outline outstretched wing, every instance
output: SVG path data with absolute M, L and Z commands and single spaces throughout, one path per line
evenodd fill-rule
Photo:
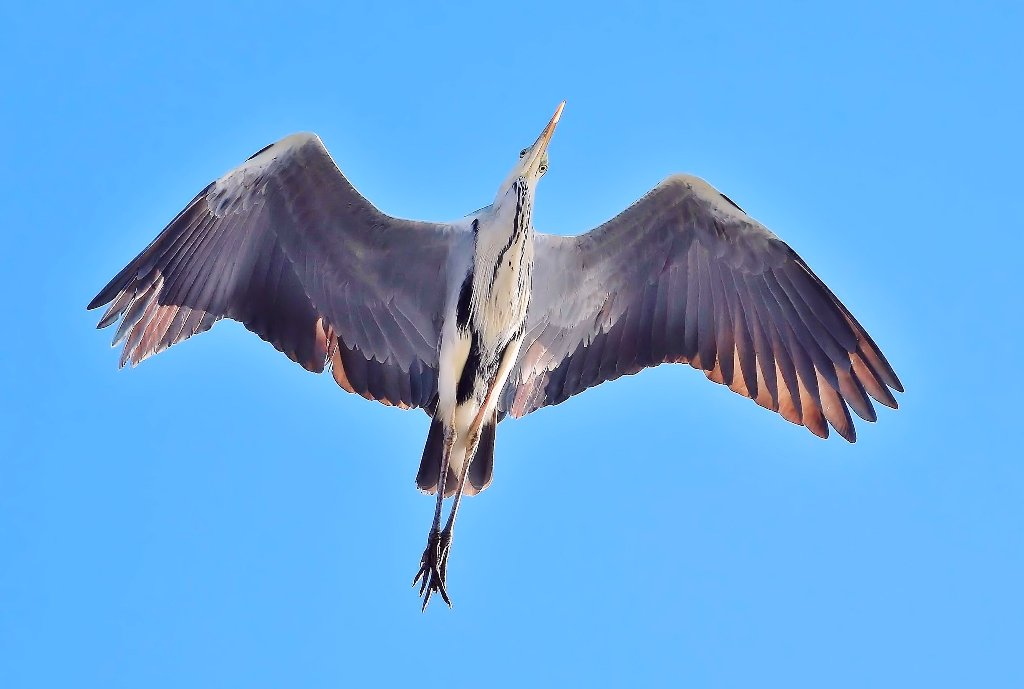
M 533 298 L 521 357 L 503 397 L 503 408 L 517 418 L 544 406 L 557 404 L 592 386 L 665 362 L 682 362 L 704 371 L 709 379 L 722 384 L 826 438 L 829 424 L 851 443 L 856 437 L 848 406 L 865 420 L 876 420 L 869 395 L 886 406 L 897 407 L 891 391 L 904 389 L 877 346 L 848 310 L 790 247 L 701 179 L 681 175 L 670 177 L 617 217 L 584 235 L 573 237 L 537 235 Z
M 235 319 L 305 368 L 320 373 L 329 363 L 340 386 L 367 398 L 405 407 L 426 407 L 436 395 L 438 359 L 437 350 L 449 256 L 458 248 L 465 234 L 450 226 L 396 219 L 380 212 L 356 191 L 338 169 L 317 135 L 296 133 L 264 149 L 202 191 L 139 256 L 125 268 L 88 304 L 90 309 L 110 303 L 97 327 L 106 327 L 121 319 L 113 343 L 125 341 L 120 364 L 137 362 L 210 327 L 223 317 Z

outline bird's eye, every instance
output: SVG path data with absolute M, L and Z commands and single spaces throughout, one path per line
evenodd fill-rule
M 521 150 L 519 154 L 519 157 L 522 158 L 525 156 L 529 149 L 525 148 Z
M 548 169 L 548 165 L 545 163 L 543 163 L 539 166 L 539 170 L 540 174 L 545 174 Z

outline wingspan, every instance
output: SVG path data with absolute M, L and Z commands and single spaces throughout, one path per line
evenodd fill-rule
M 464 233 L 452 226 L 396 219 L 379 211 L 351 187 L 317 136 L 298 133 L 267 147 L 202 191 L 160 234 L 90 302 L 89 309 L 110 304 L 97 326 L 103 328 L 121 319 L 113 343 L 125 342 L 120 362 L 134 364 L 227 318 L 235 319 L 309 371 L 320 372 L 330 364 L 339 386 L 368 398 L 403 407 L 428 407 L 436 396 L 439 337 L 449 259 L 465 241 Z
M 621 214 L 587 234 L 576 237 L 537 235 L 533 300 L 518 368 L 504 392 L 502 408 L 518 418 L 546 405 L 557 404 L 594 385 L 665 362 L 688 363 L 716 381 L 826 438 L 829 424 L 852 443 L 856 436 L 849 408 L 870 422 L 877 418 L 869 396 L 888 407 L 898 406 L 891 390 L 904 390 L 885 357 L 851 313 L 790 247 L 701 179 L 679 174 L 669 178 Z

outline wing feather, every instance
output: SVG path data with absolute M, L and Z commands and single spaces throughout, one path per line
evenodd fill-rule
M 349 184 L 315 134 L 297 134 L 267 147 L 199 193 L 133 261 L 117 274 L 89 305 L 89 309 L 109 304 L 97 327 L 118 324 L 113 343 L 124 342 L 120 364 L 136 363 L 227 318 L 235 319 L 308 370 L 319 372 L 331 364 L 339 386 L 368 398 L 404 407 L 428 407 L 436 396 L 437 347 L 445 297 L 445 278 L 453 246 L 468 239 L 458 227 L 402 220 L 379 212 Z
M 850 409 L 869 422 L 877 418 L 869 397 L 895 408 L 893 390 L 902 392 L 902 385 L 874 342 L 842 303 L 791 248 L 700 179 L 679 174 L 665 181 L 620 215 L 587 234 L 572 238 L 537 235 L 534 291 L 522 353 L 504 394 L 502 409 L 517 417 L 566 399 L 604 381 L 665 362 L 684 362 L 704 371 L 708 377 L 826 438 L 830 426 L 851 443 L 857 438 Z

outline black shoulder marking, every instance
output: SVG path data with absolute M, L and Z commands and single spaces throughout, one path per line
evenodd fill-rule
M 724 193 L 719 192 L 721 197 L 729 203 L 738 210 L 745 213 L 743 209 Z
M 474 393 L 475 384 L 481 368 L 481 346 L 479 333 L 472 331 L 470 350 L 458 381 L 456 393 L 456 402 L 460 405 L 468 401 Z
M 479 221 L 478 219 L 474 219 L 472 225 L 472 231 L 474 235 L 474 236 L 478 234 L 479 225 Z
M 260 149 L 255 153 L 245 160 L 251 160 L 275 145 L 273 143 L 267 145 Z
M 457 305 L 456 319 L 456 323 L 459 330 L 466 330 L 469 325 L 471 313 L 472 290 L 474 274 L 471 270 L 466 277 L 461 287 Z
M 529 218 L 528 214 L 524 212 L 525 208 L 525 193 L 521 187 L 517 186 L 517 203 L 514 215 L 512 232 L 509 237 L 506 243 L 499 252 L 492 272 L 491 285 L 495 283 L 502 262 L 507 252 L 525 230 L 529 222 Z

